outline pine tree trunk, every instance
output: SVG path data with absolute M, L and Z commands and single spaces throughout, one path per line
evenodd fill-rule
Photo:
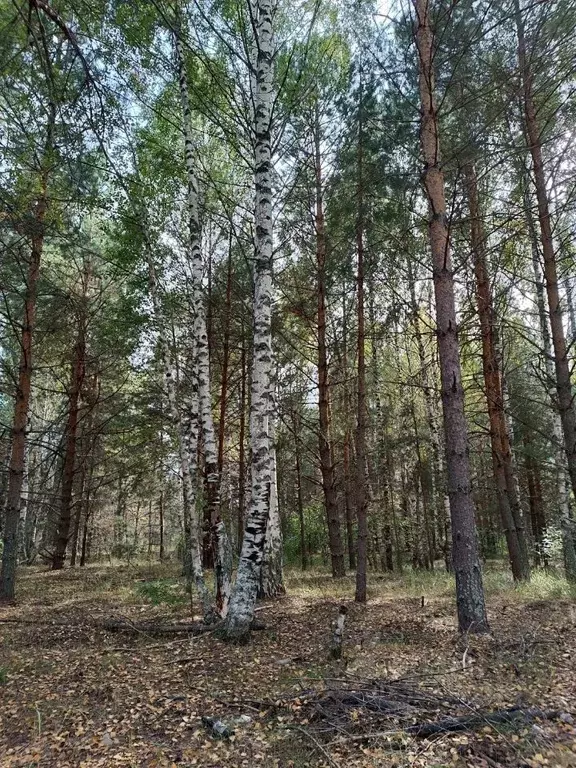
M 414 0 L 416 13 L 416 42 L 419 58 L 419 83 L 421 106 L 420 138 L 424 163 L 423 182 L 429 206 L 429 234 L 432 254 L 442 392 L 448 483 L 452 529 L 452 557 L 456 580 L 456 592 L 459 627 L 461 631 L 482 632 L 488 629 L 472 499 L 467 432 L 457 330 L 454 288 L 445 197 L 443 172 L 441 168 L 433 67 L 433 37 L 430 25 L 428 0 Z
M 78 337 L 74 349 L 68 407 L 68 414 L 65 432 L 66 445 L 64 459 L 60 514 L 56 539 L 56 544 L 52 560 L 52 570 L 59 570 L 63 568 L 70 534 L 73 490 L 76 465 L 77 433 L 80 395 L 85 374 L 86 336 L 85 318 L 83 314 L 79 319 Z
M 497 350 L 495 319 L 486 259 L 486 238 L 480 212 L 476 174 L 473 164 L 469 162 L 464 165 L 464 178 L 470 217 L 471 244 L 476 286 L 477 303 L 481 334 L 484 387 L 489 419 L 493 471 L 501 520 L 506 540 L 513 577 L 515 581 L 529 580 L 530 576 L 528 553 L 516 490 L 509 436 L 505 418 L 503 392 Z
M 558 280 L 556 257 L 554 247 L 548 195 L 542 153 L 542 142 L 533 90 L 533 78 L 527 53 L 524 24 L 520 0 L 515 0 L 516 19 L 518 39 L 518 56 L 523 92 L 524 117 L 528 146 L 532 160 L 537 202 L 548 309 L 554 355 L 555 379 L 563 439 L 572 491 L 576 496 L 576 413 L 573 402 L 573 394 Z M 561 521 L 567 579 L 576 582 L 576 550 L 574 541 L 573 526 L 569 510 L 563 509 Z
M 269 411 L 272 394 L 272 350 L 271 325 L 273 236 L 271 128 L 272 129 L 274 43 L 272 22 L 273 8 L 271 0 L 255 0 L 250 6 L 255 42 L 255 59 L 252 63 L 253 71 L 255 203 L 254 314 L 253 358 L 250 413 L 251 489 L 250 504 L 237 573 L 224 632 L 226 639 L 236 642 L 244 642 L 248 639 L 255 606 L 269 513 L 272 478 L 271 443 L 269 429 Z
M 525 466 L 527 480 L 532 533 L 534 541 L 536 565 L 547 567 L 547 556 L 545 548 L 546 526 L 546 520 L 543 501 L 541 484 L 540 469 L 533 455 L 531 442 L 528 435 L 524 435 L 524 444 Z
M 343 452 L 344 506 L 344 516 L 346 523 L 346 527 L 348 558 L 349 566 L 351 570 L 356 570 L 356 554 L 354 538 L 354 510 L 352 498 L 352 488 L 354 487 L 351 464 L 351 454 L 352 440 L 350 430 L 347 428 L 344 438 Z
M 18 530 L 22 490 L 25 468 L 26 446 L 26 433 L 28 422 L 33 366 L 32 354 L 33 350 L 33 337 L 35 329 L 37 289 L 40 271 L 40 266 L 44 245 L 45 221 L 48 208 L 48 156 L 52 148 L 52 139 L 55 117 L 55 106 L 51 104 L 43 161 L 44 165 L 40 173 L 40 192 L 34 211 L 34 222 L 31 240 L 31 250 L 27 274 L 20 345 L 20 358 L 12 427 L 11 432 L 11 451 L 9 465 L 9 475 L 3 537 L 2 563 L 0 573 L 0 603 L 14 601 L 18 548 Z
M 445 527 L 450 524 L 450 514 L 445 501 L 446 495 L 440 430 L 436 413 L 437 405 L 433 386 L 430 380 L 429 366 L 426 356 L 420 320 L 420 309 L 416 295 L 416 282 L 411 262 L 408 258 L 408 277 L 410 288 L 411 307 L 420 368 L 419 376 L 422 389 L 431 450 L 430 497 L 430 504 L 440 536 L 444 537 Z
M 326 340 L 326 237 L 323 198 L 323 188 L 318 107 L 316 102 L 315 109 L 314 142 L 316 265 L 317 295 L 318 382 L 319 436 L 319 454 L 323 493 L 328 529 L 328 537 L 333 577 L 338 578 L 345 576 L 344 548 L 342 540 L 336 486 L 333 447 L 331 441 L 330 414 L 330 387 Z
M 308 564 L 304 510 L 302 482 L 302 476 L 300 458 L 300 442 L 299 435 L 300 425 L 296 417 L 295 410 L 292 413 L 292 423 L 295 442 L 295 465 L 297 488 L 297 502 L 299 525 L 301 565 L 303 571 L 307 570 Z

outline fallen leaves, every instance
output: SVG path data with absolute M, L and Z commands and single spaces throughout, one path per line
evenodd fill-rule
M 291 722 L 310 729 L 314 724 L 314 713 L 305 710 L 306 690 L 329 691 L 331 677 L 343 679 L 421 675 L 448 706 L 451 694 L 483 700 L 492 708 L 514 705 L 519 697 L 529 705 L 573 711 L 576 691 L 572 665 L 576 643 L 576 628 L 567 607 L 544 601 L 530 611 L 518 601 L 491 620 L 496 639 L 471 639 L 464 671 L 462 667 L 463 648 L 454 628 L 451 601 L 430 596 L 423 610 L 403 597 L 372 600 L 362 612 L 351 605 L 343 661 L 334 663 L 327 661 L 326 638 L 338 598 L 283 599 L 267 605 L 266 622 L 270 630 L 257 633 L 249 647 L 226 647 L 210 635 L 190 639 L 108 634 L 85 620 L 101 621 L 115 610 L 134 622 L 166 620 L 165 607 L 146 604 L 129 583 L 144 575 L 140 570 L 101 569 L 99 581 L 94 570 L 62 572 L 56 580 L 41 572 L 27 571 L 21 581 L 27 591 L 18 607 L 2 609 L 2 617 L 49 621 L 48 625 L 0 624 L 0 655 L 6 679 L 0 691 L 0 749 L 2 768 L 88 768 L 122 766 L 130 768 L 221 767 L 329 765 L 324 754 L 302 735 L 290 731 Z M 574 721 L 569 714 L 565 722 L 541 724 L 511 732 L 488 726 L 483 734 L 458 734 L 423 744 L 405 736 L 398 750 L 398 740 L 384 737 L 374 743 L 332 744 L 329 749 L 335 763 L 352 768 L 457 765 L 477 768 L 559 766 L 576 766 Z M 231 739 L 214 739 L 200 721 L 203 715 L 234 724 Z M 186 606 L 171 607 L 170 622 L 187 621 Z M 356 727 L 362 722 L 362 708 L 352 708 L 349 722 Z M 274 701 L 276 709 L 261 711 L 260 702 Z

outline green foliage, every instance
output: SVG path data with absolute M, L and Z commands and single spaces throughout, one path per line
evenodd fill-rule
M 141 583 L 137 583 L 135 588 L 137 595 L 143 598 L 154 605 L 162 605 L 177 606 L 185 604 L 188 600 L 181 581 L 174 579 L 157 579 L 152 581 Z

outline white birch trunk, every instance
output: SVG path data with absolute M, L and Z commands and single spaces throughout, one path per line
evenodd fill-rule
M 197 375 L 200 426 L 204 440 L 205 458 L 207 473 L 207 491 L 216 567 L 217 594 L 216 601 L 219 608 L 228 603 L 229 585 L 231 577 L 231 564 L 223 561 L 218 562 L 218 556 L 231 548 L 228 541 L 220 541 L 221 537 L 228 538 L 225 526 L 220 519 L 220 478 L 218 468 L 217 446 L 214 426 L 210 388 L 210 361 L 203 282 L 202 233 L 199 210 L 198 193 L 199 186 L 196 172 L 193 127 L 183 44 L 179 29 L 175 37 L 175 45 L 182 110 L 186 168 L 188 185 L 187 205 L 188 209 L 190 264 L 192 280 L 192 299 L 193 333 L 195 345 L 195 363 L 192 373 Z
M 189 584 L 193 581 L 202 604 L 204 621 L 212 621 L 214 610 L 211 595 L 205 583 L 200 552 L 200 530 L 196 507 L 196 484 L 195 479 L 197 462 L 196 458 L 198 439 L 198 396 L 194 391 L 184 406 L 182 414 L 177 402 L 176 383 L 167 336 L 158 294 L 158 285 L 151 254 L 148 256 L 149 278 L 149 286 L 159 338 L 166 392 L 172 419 L 177 428 L 179 455 L 183 486 L 184 512 L 184 567 L 186 578 Z
M 278 499 L 277 470 L 275 439 L 275 427 L 273 415 L 270 415 L 271 465 L 270 504 L 260 579 L 259 597 L 273 597 L 285 592 L 283 580 L 283 545 L 281 523 Z
M 255 83 L 253 87 L 254 121 L 255 224 L 253 365 L 252 370 L 250 417 L 251 491 L 250 503 L 236 580 L 231 599 L 225 630 L 226 639 L 238 642 L 245 641 L 248 637 L 256 600 L 269 513 L 272 478 L 271 445 L 269 430 L 269 415 L 272 396 L 272 362 L 271 329 L 273 229 L 272 212 L 272 182 L 271 127 L 273 99 L 273 61 L 274 49 L 272 25 L 272 0 L 258 0 L 251 4 L 252 23 L 256 38 Z

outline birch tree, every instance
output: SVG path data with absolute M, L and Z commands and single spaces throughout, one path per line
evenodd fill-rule
M 253 323 L 253 354 L 250 415 L 251 489 L 249 507 L 235 584 L 232 593 L 225 629 L 226 639 L 240 642 L 248 637 L 255 606 L 269 514 L 272 479 L 270 424 L 269 416 L 272 399 L 272 349 L 271 326 L 273 236 L 272 183 L 272 114 L 274 99 L 273 77 L 274 73 L 273 3 L 269 0 L 250 0 L 249 13 L 254 36 L 254 56 L 251 66 L 252 97 L 254 108 L 254 131 L 253 135 L 255 192 L 254 209 L 255 237 Z

